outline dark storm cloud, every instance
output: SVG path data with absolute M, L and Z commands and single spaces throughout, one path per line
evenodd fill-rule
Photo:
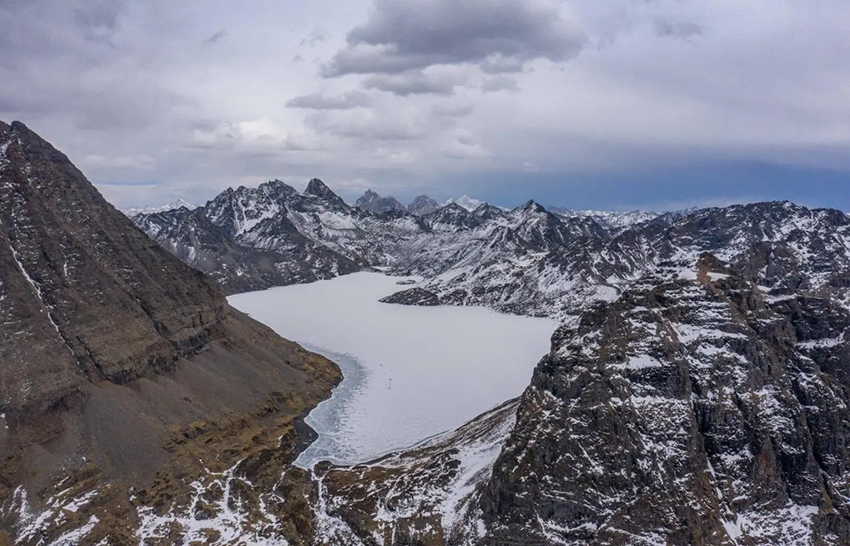
M 700 25 L 692 22 L 671 20 L 663 17 L 655 18 L 654 25 L 654 30 L 656 35 L 660 37 L 669 37 L 686 39 L 702 35 L 705 29 Z
M 372 106 L 372 101 L 368 94 L 357 91 L 350 91 L 341 96 L 333 97 L 327 97 L 320 93 L 313 94 L 296 97 L 290 100 L 286 104 L 287 107 L 294 108 L 323 110 L 338 110 Z
M 419 71 L 389 75 L 382 74 L 374 75 L 365 79 L 362 84 L 364 88 L 380 90 L 402 96 L 434 94 L 432 95 L 453 95 L 455 86 L 461 83 L 457 78 L 432 76 Z
M 541 58 L 557 61 L 567 60 L 578 54 L 585 42 L 584 35 L 560 16 L 556 8 L 536 2 L 517 2 L 513 0 L 415 0 L 404 2 L 392 0 L 376 0 L 366 23 L 351 30 L 347 36 L 347 47 L 339 51 L 324 68 L 323 75 L 330 77 L 348 74 L 397 73 L 444 64 L 477 64 L 498 58 L 490 68 L 495 68 L 499 64 L 517 69 L 530 60 Z

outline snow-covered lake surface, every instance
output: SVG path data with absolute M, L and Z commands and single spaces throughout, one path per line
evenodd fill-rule
M 550 320 L 504 315 L 482 308 L 442 307 L 414 307 L 379 303 L 378 299 L 404 288 L 396 283 L 401 279 L 376 273 L 358 273 L 330 280 L 231 296 L 229 300 L 233 306 L 307 348 L 325 355 L 339 364 L 345 377 L 330 399 L 319 405 L 306 420 L 319 434 L 318 440 L 299 457 L 298 465 L 308 467 L 325 458 L 339 464 L 359 463 L 456 427 L 505 400 L 520 395 L 529 382 L 533 368 L 549 347 L 549 339 L 557 324 Z

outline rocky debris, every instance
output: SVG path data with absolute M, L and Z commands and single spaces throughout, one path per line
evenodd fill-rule
M 431 213 L 437 210 L 441 206 L 438 202 L 426 195 L 423 194 L 416 197 L 407 207 L 407 211 L 413 215 L 420 216 Z
M 307 351 L 229 307 L 219 287 L 160 248 L 103 198 L 67 158 L 18 121 L 9 125 L 0 123 L 0 339 L 0 544 L 40 545 L 47 544 L 139 544 L 138 526 L 153 529 L 145 544 L 171 544 L 217 536 L 235 540 L 273 535 L 292 544 L 308 544 L 312 535 L 309 478 L 295 470 L 281 480 L 280 469 L 295 457 L 306 433 L 297 421 L 329 393 L 341 377 L 336 365 Z M 209 490 L 193 509 L 194 522 L 180 518 L 198 483 L 210 483 Z M 241 495 L 248 480 L 263 491 Z M 224 505 L 215 495 L 215 482 L 224 487 Z
M 405 211 L 408 209 L 393 196 L 383 197 L 371 190 L 367 190 L 355 203 L 356 207 L 366 210 L 376 214 L 380 214 L 395 211 Z

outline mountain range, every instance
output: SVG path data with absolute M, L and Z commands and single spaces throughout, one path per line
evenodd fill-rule
M 95 544 L 538 545 L 819 545 L 850 544 L 850 339 L 850 217 L 839 211 L 772 201 L 669 213 L 574 213 L 529 202 L 510 210 L 478 202 L 442 204 L 421 199 L 416 211 L 371 193 L 352 207 L 316 178 L 301 193 L 277 179 L 254 188 L 229 189 L 202 206 L 134 215 L 131 221 L 110 206 L 63 155 L 18 122 L 0 126 L 0 413 L 0 544 Z M 311 434 L 298 418 L 329 394 L 340 374 L 333 364 L 286 341 L 227 306 L 223 294 L 328 278 L 378 267 L 388 273 L 418 278 L 384 301 L 412 305 L 481 305 L 504 312 L 557 318 L 561 323 L 524 393 L 458 428 L 377 460 L 353 466 L 318 465 L 310 472 L 290 465 Z

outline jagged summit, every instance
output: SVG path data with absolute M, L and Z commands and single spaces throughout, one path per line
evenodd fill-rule
M 406 207 L 393 196 L 383 197 L 371 190 L 366 190 L 362 196 L 358 198 L 355 204 L 357 207 L 377 214 L 381 214 L 393 211 L 407 211 Z
M 536 213 L 545 212 L 547 209 L 535 201 L 533 200 L 529 200 L 515 208 L 516 211 L 529 212 Z
M 348 205 L 322 181 L 318 178 L 314 178 L 309 181 L 304 193 L 308 195 L 312 195 L 323 198 L 329 202 L 341 207 L 347 207 Z

